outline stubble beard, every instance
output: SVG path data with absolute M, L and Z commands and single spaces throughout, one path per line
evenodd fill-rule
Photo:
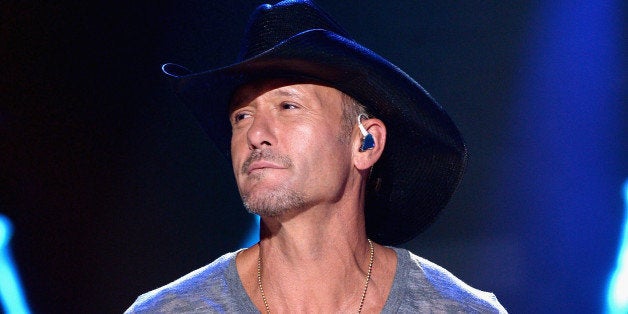
M 294 210 L 297 210 L 304 207 L 305 201 L 303 195 L 295 191 L 281 187 L 269 192 L 266 192 L 261 195 L 252 196 L 250 195 L 241 195 L 243 203 L 248 212 L 265 217 L 278 217 L 286 214 Z
M 240 192 L 244 206 L 248 212 L 265 217 L 278 217 L 290 212 L 304 207 L 305 203 L 305 197 L 302 193 L 282 185 L 268 191 L 250 192 L 246 193 Z M 243 165 L 241 169 L 241 173 L 247 173 L 251 162 L 262 159 L 278 163 L 287 168 L 292 167 L 292 161 L 286 156 L 280 156 L 274 154 L 268 150 L 257 150 L 252 152 Z M 266 177 L 264 173 L 252 175 L 249 179 L 259 181 Z

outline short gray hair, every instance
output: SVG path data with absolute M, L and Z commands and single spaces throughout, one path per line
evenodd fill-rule
M 365 106 L 355 99 L 345 93 L 342 93 L 342 98 L 341 102 L 342 108 L 341 131 L 341 142 L 348 142 L 350 138 L 353 127 L 357 121 L 357 117 L 361 114 L 363 114 L 370 118 Z

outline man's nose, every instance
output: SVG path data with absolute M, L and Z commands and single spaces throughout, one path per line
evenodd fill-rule
M 264 146 L 271 146 L 276 144 L 275 132 L 273 131 L 274 122 L 273 118 L 265 114 L 259 112 L 253 117 L 253 121 L 250 126 L 247 132 L 247 141 L 250 149 L 260 149 Z

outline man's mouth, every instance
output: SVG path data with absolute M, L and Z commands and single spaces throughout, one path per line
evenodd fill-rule
M 249 174 L 257 170 L 270 169 L 284 169 L 285 167 L 281 165 L 265 160 L 258 160 L 260 161 L 255 161 L 249 164 L 246 170 L 246 173 Z
M 251 154 L 244 162 L 241 168 L 241 174 L 250 174 L 255 171 L 265 169 L 284 169 L 288 168 L 292 166 L 292 162 L 289 158 L 285 156 L 277 155 L 268 150 L 254 150 Z

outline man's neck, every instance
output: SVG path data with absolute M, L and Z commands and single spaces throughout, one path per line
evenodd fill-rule
M 264 219 L 262 227 L 262 239 L 259 244 L 242 252 L 237 259 L 238 271 L 249 295 L 258 308 L 264 312 L 265 308 L 259 287 L 257 266 L 258 258 L 261 262 L 261 281 L 268 306 L 274 312 L 291 312 L 296 311 L 319 312 L 354 312 L 358 309 L 365 285 L 369 267 L 370 249 L 363 223 L 364 217 L 347 217 L 340 209 L 335 212 L 326 212 L 327 217 L 320 217 L 320 212 L 312 214 L 305 212 L 286 221 L 275 219 Z M 376 245 L 374 251 L 374 258 L 372 278 L 365 299 L 365 308 L 382 308 L 384 304 L 394 276 L 396 257 L 391 249 Z M 350 223 L 337 223 L 342 221 Z

